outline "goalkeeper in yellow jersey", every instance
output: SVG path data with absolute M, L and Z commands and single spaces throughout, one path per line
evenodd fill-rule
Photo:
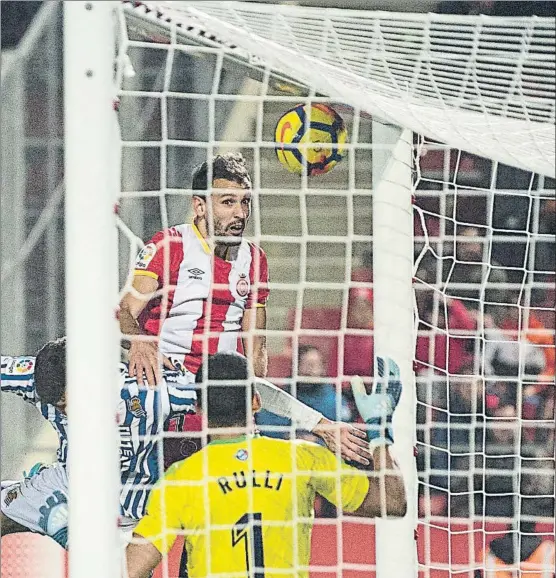
M 406 515 L 406 500 L 403 480 L 386 447 L 392 443 L 391 418 L 399 400 L 401 389 L 399 374 L 385 383 L 377 381 L 373 393 L 367 395 L 362 381 L 356 377 L 352 383 L 358 409 L 369 426 L 370 447 L 374 461 L 374 471 L 365 472 L 348 466 L 326 448 L 306 441 L 289 441 L 257 436 L 251 426 L 252 416 L 261 406 L 259 395 L 250 380 L 247 359 L 238 353 L 216 353 L 198 372 L 196 382 L 206 384 L 206 406 L 201 408 L 210 429 L 210 443 L 202 450 L 171 467 L 150 494 L 146 514 L 135 529 L 135 540 L 126 550 L 128 578 L 147 578 L 172 546 L 178 534 L 184 534 L 188 577 L 235 578 L 250 576 L 261 578 L 308 577 L 314 498 L 319 493 L 345 512 L 365 517 Z M 383 360 L 379 359 L 379 374 L 384 374 Z

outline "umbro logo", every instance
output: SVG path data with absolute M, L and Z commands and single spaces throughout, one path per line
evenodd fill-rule
M 188 270 L 189 274 L 189 279 L 202 280 L 201 276 L 205 273 L 204 271 L 197 268 L 193 268 Z

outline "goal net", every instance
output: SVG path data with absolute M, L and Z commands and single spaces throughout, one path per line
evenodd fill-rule
M 135 75 L 123 81 L 121 113 L 123 148 L 122 251 L 162 228 L 185 219 L 191 168 L 216 152 L 241 151 L 252 168 L 255 197 L 249 236 L 268 253 L 272 293 L 268 311 L 269 378 L 306 400 L 300 346 L 315 346 L 320 356 L 318 404 L 327 404 L 327 383 L 333 386 L 332 406 L 338 419 L 356 418 L 347 383 L 350 375 L 373 376 L 373 356 L 403 324 L 404 297 L 395 289 L 405 269 L 395 250 L 402 251 L 414 274 L 416 334 L 408 362 L 414 362 L 416 399 L 406 398 L 406 418 L 412 419 L 412 403 L 417 405 L 416 429 L 394 423 L 404 449 L 399 459 L 410 480 L 415 429 L 419 482 L 408 490 L 419 504 L 399 526 L 377 525 L 375 552 L 375 526 L 335 513 L 328 504 L 318 504 L 310 569 L 312 576 L 374 576 L 473 577 L 476 569 L 483 569 L 490 542 L 509 531 L 516 561 L 529 532 L 520 523 L 534 522 L 543 536 L 553 540 L 554 468 L 554 103 L 553 20 L 372 13 L 233 3 L 158 2 L 124 4 L 127 37 L 121 43 Z M 347 157 L 328 174 L 311 177 L 289 173 L 276 160 L 274 130 L 281 115 L 298 103 L 329 103 L 343 117 L 348 129 Z M 383 215 L 376 197 L 394 207 L 399 195 L 414 194 L 413 218 L 404 234 L 404 211 Z M 400 126 L 416 134 L 404 149 Z M 280 423 L 267 416 L 261 421 L 275 431 Z M 413 528 L 417 530 L 418 563 L 414 559 Z M 390 252 L 382 230 L 394 233 Z M 391 270 L 380 260 L 389 254 Z M 176 572 L 172 559 L 164 572 Z M 404 375 L 412 390 L 412 371 Z M 402 175 L 411 166 L 414 177 Z

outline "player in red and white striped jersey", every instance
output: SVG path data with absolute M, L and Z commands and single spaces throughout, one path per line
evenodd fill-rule
M 140 253 L 136 261 L 133 288 L 141 294 L 150 296 L 159 290 L 159 296 L 149 300 L 128 292 L 121 301 L 120 324 L 122 332 L 129 335 L 144 334 L 158 337 L 159 341 L 132 340 L 129 354 L 130 374 L 142 382 L 143 371 L 151 384 L 159 381 L 158 346 L 166 366 L 178 362 L 194 376 L 202 360 L 205 343 L 208 355 L 220 351 L 248 351 L 257 376 L 264 377 L 266 372 L 266 352 L 264 335 L 253 339 L 253 348 L 248 348 L 247 339 L 240 339 L 240 333 L 254 328 L 264 330 L 266 325 L 265 307 L 268 295 L 268 269 L 266 257 L 261 248 L 242 237 L 250 215 L 251 182 L 243 157 L 237 153 L 214 157 L 212 164 L 212 193 L 208 181 L 208 167 L 205 161 L 193 174 L 193 223 L 175 226 L 155 234 Z
M 265 378 L 267 367 L 266 339 L 263 333 L 266 327 L 266 304 L 268 296 L 268 268 L 265 253 L 261 248 L 243 238 L 251 208 L 251 180 L 242 155 L 231 154 L 217 155 L 194 170 L 192 182 L 193 223 L 175 226 L 155 234 L 140 253 L 136 261 L 132 292 L 125 294 L 120 305 L 120 327 L 123 334 L 132 336 L 129 354 L 129 372 L 141 385 L 144 375 L 150 384 L 159 383 L 161 374 L 160 353 L 163 365 L 171 369 L 180 364 L 193 381 L 204 354 L 229 351 L 243 352 L 251 362 L 256 376 Z M 264 408 L 285 417 L 296 414 L 299 402 L 267 382 L 259 387 Z M 341 450 L 344 458 L 367 463 L 370 456 L 363 446 L 361 432 L 342 423 L 340 431 Z M 310 430 L 322 437 L 333 450 L 336 445 L 336 439 L 330 421 L 322 418 L 315 427 L 315 412 L 305 408 L 298 423 L 311 423 Z M 139 335 L 153 336 L 158 339 L 132 339 Z

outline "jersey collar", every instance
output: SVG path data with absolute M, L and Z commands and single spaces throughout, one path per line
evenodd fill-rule
M 207 445 L 218 445 L 238 443 L 245 441 L 249 438 L 257 438 L 261 436 L 258 434 L 252 434 L 248 435 L 244 434 L 237 437 L 231 438 L 225 438 L 217 439 L 212 441 Z
M 197 227 L 193 222 L 191 226 L 194 233 L 200 242 L 206 254 L 211 254 L 211 250 L 207 242 L 203 237 Z

